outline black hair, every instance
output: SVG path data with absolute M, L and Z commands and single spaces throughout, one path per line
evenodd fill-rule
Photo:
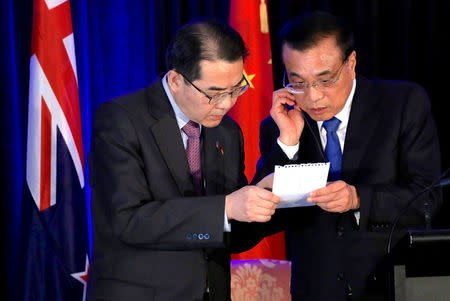
M 166 51 L 166 65 L 169 70 L 175 70 L 187 77 L 192 81 L 200 78 L 200 61 L 205 60 L 211 61 L 220 60 L 224 60 L 228 62 L 234 62 L 240 59 L 244 59 L 248 55 L 248 51 L 242 38 L 238 32 L 226 25 L 215 20 L 203 20 L 192 23 L 189 23 L 180 28 Z
M 279 43 L 281 50 L 284 45 L 287 45 L 296 50 L 303 51 L 312 48 L 319 42 L 325 38 L 333 36 L 336 38 L 336 42 L 342 53 L 342 59 L 346 59 L 354 50 L 354 38 L 353 33 L 349 25 L 342 19 L 327 12 L 319 11 L 311 11 L 300 15 L 288 22 L 282 29 L 280 33 L 280 39 Z

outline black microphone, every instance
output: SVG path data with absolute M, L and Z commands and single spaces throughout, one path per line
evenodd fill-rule
M 406 205 L 403 209 L 395 218 L 391 226 L 390 231 L 388 237 L 388 241 L 386 250 L 387 254 L 390 254 L 393 233 L 395 229 L 400 218 L 403 216 L 418 197 L 434 188 L 446 186 L 450 184 L 450 178 L 443 179 L 447 174 L 450 170 L 450 167 L 428 186 L 423 189 L 417 193 L 408 201 Z M 425 215 L 426 228 L 431 228 L 430 223 L 431 215 L 428 209 L 429 205 L 428 200 L 424 205 L 426 210 Z
M 303 114 L 304 120 L 313 137 L 315 144 L 324 162 L 326 162 L 328 161 L 325 157 L 323 148 L 322 143 L 318 140 L 321 139 L 317 137 L 309 121 L 309 118 Z

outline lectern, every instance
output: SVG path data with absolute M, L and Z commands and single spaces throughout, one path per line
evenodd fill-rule
M 400 301 L 445 301 L 450 301 L 450 229 L 441 229 L 439 230 L 410 230 L 400 242 L 396 246 L 389 256 L 389 260 L 391 267 L 389 282 L 391 300 Z

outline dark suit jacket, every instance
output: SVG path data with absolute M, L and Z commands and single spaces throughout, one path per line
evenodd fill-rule
M 416 84 L 396 81 L 370 81 L 358 75 L 344 146 L 341 179 L 355 186 L 360 199 L 360 224 L 356 224 L 353 211 L 341 214 L 327 212 L 316 206 L 307 208 L 279 209 L 269 224 L 269 233 L 286 228 L 286 244 L 288 259 L 292 260 L 292 280 L 291 287 L 293 300 L 384 300 L 385 286 L 381 265 L 385 252 L 388 232 L 391 222 L 406 204 L 409 199 L 440 175 L 440 157 L 437 132 L 430 110 L 430 103 L 424 90 Z M 290 162 L 275 140 L 280 136 L 277 126 L 270 117 L 262 122 L 260 136 L 261 156 L 254 182 L 273 171 L 275 165 L 325 161 L 317 125 L 309 116 L 305 116 L 309 124 L 306 124 L 300 140 L 299 160 Z M 423 227 L 423 199 L 418 199 L 400 222 L 400 228 L 411 227 Z M 432 199 L 434 212 L 441 201 L 439 193 L 424 195 Z M 346 297 L 351 291 L 353 299 Z M 396 232 L 397 239 L 402 232 Z
M 172 108 L 159 80 L 147 88 L 102 104 L 95 114 L 91 150 L 89 155 L 90 181 L 92 189 L 93 249 L 88 290 L 88 300 L 156 300 L 200 300 L 208 285 L 212 300 L 229 300 L 230 290 L 230 248 L 238 244 L 237 238 L 224 234 L 224 213 L 225 195 L 247 184 L 244 171 L 243 137 L 239 127 L 230 117 L 225 117 L 219 126 L 212 128 L 202 127 L 202 169 L 205 182 L 205 196 L 199 197 L 195 195 L 180 131 Z M 232 224 L 232 229 L 237 229 L 239 225 Z

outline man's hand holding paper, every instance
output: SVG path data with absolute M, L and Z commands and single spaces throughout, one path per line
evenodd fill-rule
M 276 166 L 275 172 L 262 179 L 257 185 L 262 188 L 272 189 L 273 193 L 281 197 L 281 202 L 277 208 L 302 207 L 317 205 L 324 210 L 330 212 L 337 212 L 341 213 L 351 210 L 359 209 L 360 205 L 360 201 L 354 186 L 350 185 L 343 181 L 330 182 L 326 183 L 329 167 L 329 163 L 317 163 L 313 164 L 307 164 L 280 166 Z
M 301 207 L 314 205 L 313 203 L 306 201 L 311 192 L 319 188 L 325 187 L 329 168 L 329 163 L 313 163 L 311 164 L 297 164 L 282 166 L 275 166 L 273 185 L 272 192 L 281 197 L 281 202 L 278 208 Z
M 342 213 L 350 210 L 359 209 L 360 205 L 360 201 L 354 186 L 350 185 L 345 182 L 340 180 L 341 181 L 332 182 L 328 183 L 328 185 L 324 187 L 311 192 L 311 193 L 307 200 L 311 204 L 315 204 L 322 208 L 323 210 L 331 212 L 337 212 Z

